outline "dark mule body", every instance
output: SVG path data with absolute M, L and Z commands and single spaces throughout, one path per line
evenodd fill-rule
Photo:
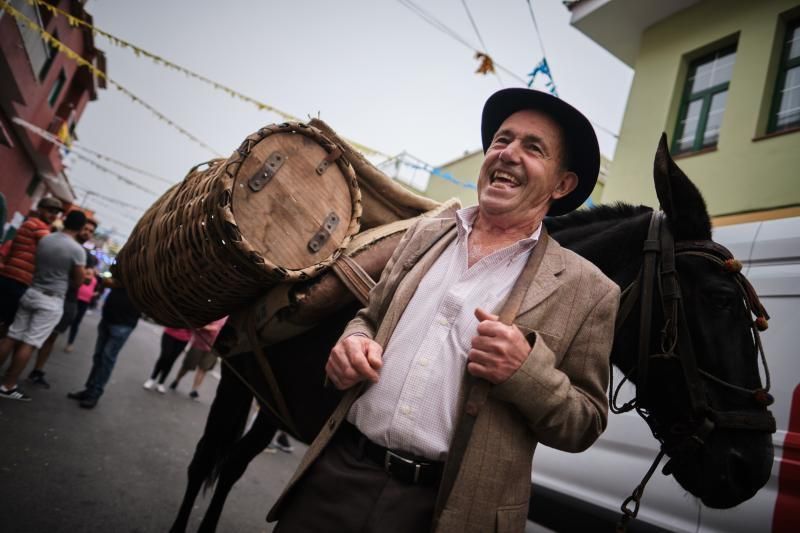
M 645 418 L 670 459 L 666 468 L 685 489 L 711 507 L 728 508 L 752 497 L 768 481 L 773 457 L 771 431 L 714 426 L 694 413 L 682 364 L 676 357 L 658 357 L 666 351 L 659 334 L 666 320 L 658 299 L 653 301 L 649 353 L 658 355 L 651 359 L 645 385 L 637 377 L 637 353 L 640 334 L 640 312 L 636 306 L 617 332 L 610 361 L 648 394 L 638 398 L 637 409 Z M 685 315 L 684 343 L 690 340 L 698 368 L 717 379 L 704 381 L 704 398 L 711 411 L 718 413 L 749 413 L 769 418 L 765 404 L 755 402 L 751 394 L 742 393 L 761 388 L 751 317 L 734 278 L 717 264 L 699 256 L 678 254 L 676 261 L 682 305 Z M 227 493 L 252 459 L 266 446 L 281 423 L 263 405 L 253 429 L 239 441 L 253 395 L 235 373 L 245 378 L 260 396 L 269 400 L 269 390 L 253 353 L 247 352 L 228 358 L 203 436 L 189 468 L 189 482 L 180 513 L 171 531 L 184 531 L 192 505 L 204 480 L 219 479 L 216 491 L 200 531 L 214 531 Z M 295 437 L 306 443 L 313 439 L 341 395 L 332 388 L 323 387 L 324 367 L 330 349 L 357 307 L 354 296 L 352 305 L 330 317 L 323 326 L 266 349 L 297 430 Z M 634 283 L 642 267 L 642 252 L 652 214 L 650 208 L 619 205 L 594 208 L 545 221 L 550 233 L 562 245 L 589 259 L 623 289 Z M 663 141 L 656 158 L 654 177 L 658 196 L 675 241 L 710 241 L 710 222 L 700 193 L 670 160 Z M 706 432 L 699 438 L 694 427 L 706 421 Z

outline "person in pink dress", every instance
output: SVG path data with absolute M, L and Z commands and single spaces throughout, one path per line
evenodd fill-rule
M 192 399 L 198 399 L 199 395 L 198 390 L 208 372 L 214 368 L 217 358 L 212 348 L 220 331 L 224 325 L 228 317 L 224 317 L 198 329 L 194 330 L 191 347 L 184 357 L 182 365 L 175 380 L 170 385 L 170 389 L 175 390 L 183 376 L 191 370 L 196 370 L 191 391 L 189 395 Z
M 162 335 L 161 342 L 161 352 L 150 376 L 143 385 L 145 389 L 149 390 L 156 386 L 156 390 L 162 394 L 166 392 L 164 383 L 172 368 L 175 361 L 186 346 L 192 337 L 192 330 L 184 328 L 165 328 Z

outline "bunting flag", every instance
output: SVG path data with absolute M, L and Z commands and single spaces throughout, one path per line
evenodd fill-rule
M 495 73 L 495 69 L 493 60 L 490 56 L 484 53 L 480 52 L 476 52 L 474 58 L 480 60 L 480 63 L 475 73 L 479 74 L 486 75 L 490 73 Z
M 477 190 L 477 184 L 460 180 L 452 176 L 452 174 L 445 172 L 440 168 L 432 166 L 426 163 L 417 164 L 407 161 L 401 161 L 401 163 L 411 168 L 425 171 L 430 173 L 431 175 L 439 177 L 453 184 L 466 189 Z
M 93 34 L 100 35 L 107 39 L 110 43 L 124 49 L 129 49 L 138 57 L 147 57 L 159 65 L 182 73 L 189 77 L 210 85 L 214 88 L 242 101 L 252 104 L 260 111 L 267 111 L 278 115 L 285 121 L 303 122 L 300 118 L 251 97 L 175 63 L 94 26 L 49 3 L 45 0 L 26 0 L 27 3 L 46 9 L 54 16 L 65 16 L 70 26 L 75 27 L 84 27 L 91 30 Z M 349 143 L 365 153 L 389 158 L 389 155 L 354 141 L 347 139 Z M 0 0 L 0 8 L 8 4 L 5 0 Z
M 530 78 L 527 85 L 530 88 L 533 84 L 538 74 L 540 73 L 547 78 L 545 84 L 551 94 L 557 97 L 558 96 L 555 84 L 548 64 L 546 58 L 543 57 L 539 64 L 528 75 Z
M 147 109 L 158 118 L 169 125 L 200 146 L 221 158 L 222 154 L 177 124 L 152 106 L 112 79 L 102 70 L 95 66 L 92 62 L 81 56 L 45 30 L 35 22 L 17 10 L 5 0 L 0 0 L 0 8 L 7 12 L 19 22 L 40 34 L 43 40 L 58 51 L 74 61 L 80 66 L 87 68 L 95 76 L 105 80 L 114 86 L 133 100 Z M 31 2 L 38 2 L 38 0 L 27 0 Z

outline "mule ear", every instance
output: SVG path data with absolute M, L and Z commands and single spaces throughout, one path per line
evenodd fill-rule
M 702 240 L 711 238 L 711 225 L 704 200 L 700 192 L 697 188 L 674 162 L 669 152 L 666 133 L 662 133 L 656 153 L 654 164 L 654 184 L 661 208 L 665 213 L 670 226 L 677 240 Z

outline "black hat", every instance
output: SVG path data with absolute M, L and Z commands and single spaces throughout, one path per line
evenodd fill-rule
M 598 177 L 600 165 L 600 157 L 598 141 L 592 125 L 586 117 L 576 109 L 562 100 L 545 92 L 523 88 L 507 88 L 496 92 L 487 100 L 483 109 L 481 130 L 484 153 L 487 151 L 497 130 L 508 117 L 518 111 L 530 109 L 539 111 L 549 116 L 561 126 L 566 144 L 567 158 L 566 167 L 577 175 L 579 181 L 576 189 L 566 196 L 553 202 L 547 214 L 553 216 L 565 214 L 579 207 L 589 196 L 593 190 Z

